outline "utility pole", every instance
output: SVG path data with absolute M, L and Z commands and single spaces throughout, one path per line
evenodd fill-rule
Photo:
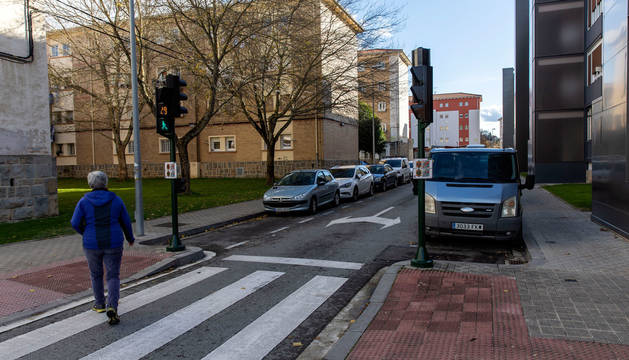
M 433 79 L 432 68 L 430 65 L 430 49 L 418 48 L 412 52 L 413 62 L 413 67 L 411 68 L 412 82 L 411 90 L 416 104 L 411 105 L 411 109 L 418 120 L 418 152 L 419 158 L 424 158 L 425 154 L 424 150 L 425 144 L 425 130 L 433 120 Z M 418 179 L 418 246 L 415 258 L 410 262 L 413 267 L 428 268 L 433 267 L 433 261 L 429 258 L 425 243 L 425 179 Z
M 372 164 L 375 164 L 375 153 L 376 149 L 375 142 L 376 144 L 375 135 L 375 110 L 376 112 L 375 105 L 375 85 L 372 91 Z
M 132 99 L 133 109 L 133 124 L 134 146 L 134 169 L 135 191 L 135 209 L 136 235 L 140 236 L 144 236 L 144 219 L 142 187 L 141 152 L 140 143 L 141 139 L 139 119 L 138 98 L 137 70 L 135 28 L 135 9 L 134 0 L 130 0 L 130 29 L 131 65 Z

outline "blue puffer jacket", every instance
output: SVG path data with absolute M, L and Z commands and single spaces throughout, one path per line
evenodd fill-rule
M 71 222 L 72 227 L 79 233 L 83 235 L 83 247 L 89 249 L 110 249 L 123 247 L 123 233 L 129 243 L 133 243 L 135 241 L 132 230 L 130 218 L 122 200 L 115 194 L 107 190 L 95 190 L 84 195 L 77 204 Z

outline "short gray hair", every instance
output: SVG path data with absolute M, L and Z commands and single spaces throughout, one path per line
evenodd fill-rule
M 108 177 L 107 176 L 104 172 L 100 171 L 93 171 L 89 173 L 87 177 L 88 183 L 91 189 L 103 189 L 107 188 L 108 181 Z

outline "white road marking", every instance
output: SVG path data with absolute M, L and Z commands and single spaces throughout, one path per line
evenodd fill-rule
M 92 295 L 84 298 L 44 312 L 0 327 L 0 334 L 2 333 L 16 328 L 42 319 L 56 314 L 94 301 Z M 122 290 L 127 290 L 150 281 L 152 281 L 171 274 L 174 272 L 182 270 L 195 265 L 210 258 L 214 257 L 216 253 L 208 251 L 204 251 L 204 257 L 201 259 L 194 262 L 163 273 L 134 282 L 120 289 Z M 104 295 L 108 295 L 106 291 Z
M 233 359 L 246 360 L 262 359 L 266 355 L 308 317 L 345 283 L 346 278 L 320 276 L 316 276 L 287 297 L 209 354 L 202 360 L 229 360 Z
M 103 314 L 99 314 L 91 310 L 84 312 L 15 337 L 0 343 L 0 353 L 3 360 L 13 360 L 31 353 L 96 326 L 104 323 Z M 224 268 L 210 267 L 203 267 L 194 271 L 169 280 L 125 297 L 121 299 L 118 310 L 119 314 L 124 314 L 148 304 L 208 278 L 228 269 Z
M 376 224 L 383 225 L 380 229 L 381 230 L 401 223 L 400 217 L 393 219 L 378 217 L 381 215 L 393 209 L 395 207 L 390 207 L 378 213 L 373 216 L 365 217 L 358 217 L 354 218 L 350 217 L 345 217 L 338 219 L 333 220 L 325 227 L 329 227 L 333 225 L 351 223 L 359 223 L 363 222 L 372 223 Z
M 250 262 L 271 263 L 292 265 L 309 266 L 324 267 L 345 269 L 356 270 L 360 269 L 363 265 L 362 263 L 333 261 L 313 259 L 278 257 L 259 256 L 237 255 L 233 255 L 223 259 L 229 261 L 241 261 Z
M 114 360 L 123 359 L 128 360 L 141 358 L 187 332 L 213 316 L 258 290 L 283 275 L 283 272 L 257 271 L 245 277 L 180 310 L 175 312 L 156 322 L 101 349 L 83 358 L 84 360 L 93 359 L 105 360 L 110 359 Z
M 274 234 L 280 232 L 289 228 L 288 226 L 284 226 L 286 227 L 282 227 L 276 230 L 270 232 L 269 234 Z
M 227 249 L 226 250 L 232 249 L 239 246 L 243 245 L 249 242 L 250 241 L 244 241 L 234 244 L 228 246 L 223 249 Z
M 303 224 L 313 220 L 315 218 L 313 217 L 309 218 L 303 220 L 299 222 L 299 224 Z
M 344 209 L 350 207 L 350 205 L 345 205 L 340 208 Z

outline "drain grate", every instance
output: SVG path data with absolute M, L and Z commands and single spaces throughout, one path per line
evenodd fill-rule
M 159 227 L 163 227 L 167 228 L 172 227 L 172 222 L 166 222 L 168 223 L 164 223 L 155 225 L 153 226 Z M 179 227 L 182 227 L 187 225 L 189 224 L 183 223 L 178 223 Z
M 565 282 L 579 282 L 575 279 L 564 279 Z

